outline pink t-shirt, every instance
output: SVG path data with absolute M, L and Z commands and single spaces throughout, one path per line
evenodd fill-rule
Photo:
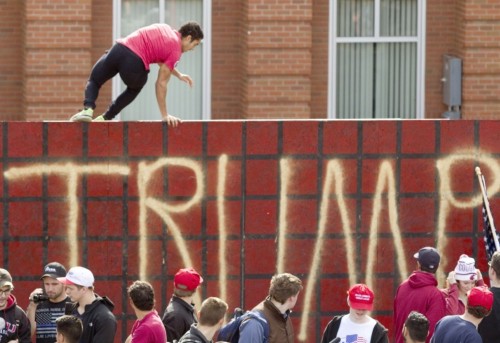
M 181 34 L 166 24 L 152 24 L 152 25 L 144 27 L 135 31 L 126 37 L 117 40 L 117 42 L 127 47 L 139 56 L 142 60 L 146 69 L 149 70 L 149 65 L 153 63 L 165 63 L 172 71 L 182 55 L 181 42 Z
M 131 333 L 131 343 L 167 343 L 167 337 L 165 328 L 156 310 L 154 310 L 148 314 L 141 320 L 136 320 L 132 328 Z

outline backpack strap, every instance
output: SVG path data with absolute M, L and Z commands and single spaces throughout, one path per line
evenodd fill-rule
M 256 320 L 262 327 L 264 332 L 263 343 L 267 343 L 269 340 L 269 335 L 270 331 L 269 324 L 263 312 L 259 310 L 254 310 L 247 312 L 248 314 L 248 319 L 252 318 Z

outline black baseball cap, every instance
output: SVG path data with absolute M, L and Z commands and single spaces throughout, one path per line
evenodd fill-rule
M 43 274 L 40 279 L 42 279 L 46 277 L 50 277 L 56 279 L 60 277 L 65 277 L 66 275 L 66 271 L 65 267 L 61 264 L 57 262 L 51 262 L 45 266 L 43 270 Z
M 417 259 L 421 266 L 433 271 L 433 272 L 436 271 L 439 265 L 440 261 L 440 255 L 436 248 L 430 247 L 423 247 L 425 248 L 421 248 L 418 252 L 413 255 Z

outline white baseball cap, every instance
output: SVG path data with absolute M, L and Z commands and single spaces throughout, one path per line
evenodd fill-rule
M 95 280 L 92 272 L 88 269 L 80 266 L 76 266 L 71 268 L 68 272 L 65 277 L 57 278 L 57 280 L 66 285 L 77 285 L 87 287 L 92 287 Z

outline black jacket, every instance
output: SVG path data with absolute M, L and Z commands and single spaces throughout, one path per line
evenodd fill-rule
M 335 316 L 328 324 L 324 331 L 321 343 L 328 343 L 338 336 L 337 335 L 340 326 L 341 320 L 343 316 Z M 370 343 L 388 343 L 387 329 L 377 321 L 377 322 L 373 330 L 371 338 Z
M 492 309 L 490 315 L 483 318 L 478 327 L 478 331 L 482 339 L 483 343 L 496 343 L 500 342 L 500 288 L 492 287 L 490 289 L 494 297 L 494 301 Z
M 168 342 L 174 342 L 174 340 L 179 341 L 182 336 L 188 331 L 189 331 L 192 324 L 197 323 L 197 318 L 194 311 L 194 305 L 188 303 L 174 295 L 171 299 L 164 313 L 162 320 L 166 330 Z
M 5 325 L 0 329 L 0 343 L 4 343 L 13 340 L 18 339 L 20 343 L 31 343 L 31 325 L 25 312 L 18 306 L 17 307 L 16 298 L 10 294 L 7 300 L 7 305 L 4 309 L 0 310 L 0 316 L 3 320 Z
M 96 294 L 96 299 L 90 304 L 85 306 L 85 309 L 84 313 L 80 315 L 77 310 L 78 306 L 78 303 L 69 303 L 65 314 L 71 314 L 81 319 L 83 324 L 83 332 L 79 343 L 113 343 L 117 325 L 116 319 L 112 312 L 114 305 L 107 297 L 101 297 Z
M 193 324 L 187 332 L 183 335 L 178 343 L 209 343 L 212 341 L 207 340 L 205 336 L 197 329 L 197 324 Z

